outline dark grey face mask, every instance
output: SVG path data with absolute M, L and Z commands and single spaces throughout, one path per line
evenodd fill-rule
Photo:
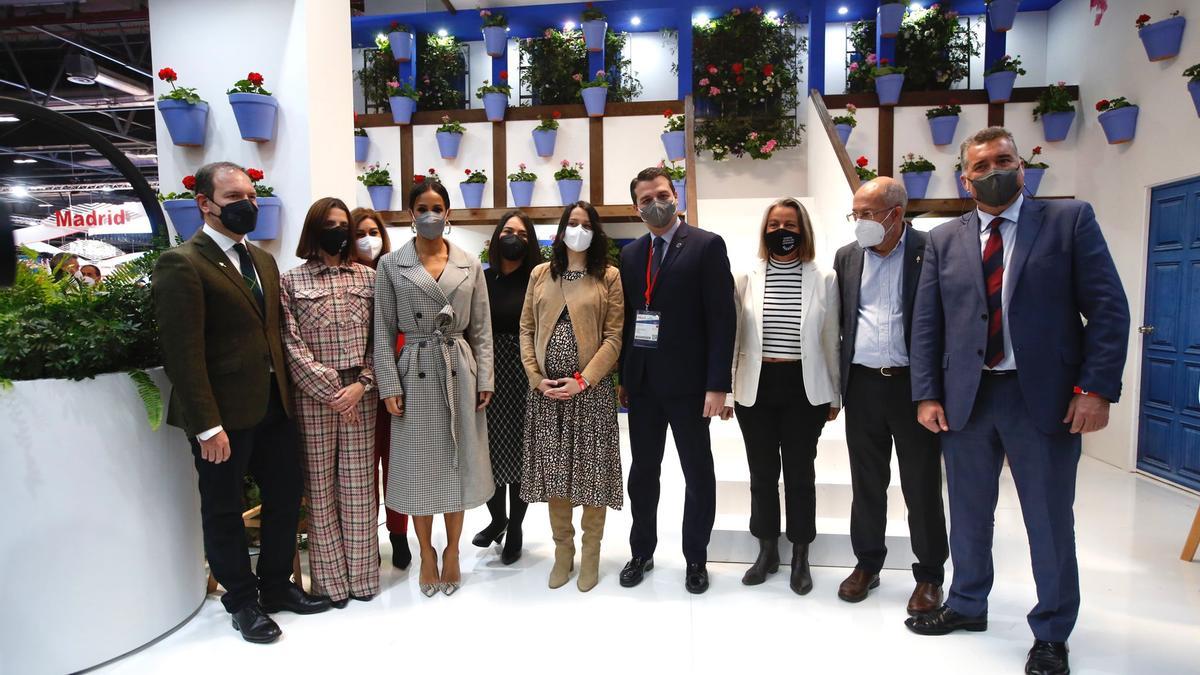
M 970 179 L 978 201 L 988 206 L 999 207 L 1008 204 L 1020 191 L 1022 187 L 1017 169 L 994 170 L 977 179 Z
M 436 240 L 444 234 L 445 226 L 445 219 L 444 215 L 431 211 L 426 211 L 416 216 L 414 223 L 414 228 L 419 237 L 429 240 Z
M 677 210 L 677 204 L 673 201 L 655 200 L 654 202 L 640 208 L 639 212 L 641 217 L 644 222 L 652 227 L 659 229 L 664 228 L 672 224 L 676 218 Z

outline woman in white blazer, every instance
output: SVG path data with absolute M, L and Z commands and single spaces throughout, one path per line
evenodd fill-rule
M 752 499 L 750 529 L 761 545 L 758 558 L 741 580 L 747 585 L 758 585 L 779 568 L 778 539 L 781 530 L 778 485 L 781 466 L 784 474 L 787 538 L 793 544 L 790 583 L 792 590 L 804 596 L 813 588 L 808 563 L 808 547 L 815 537 L 815 461 L 819 436 L 826 422 L 835 418 L 841 406 L 839 367 L 839 295 L 835 273 L 816 266 L 813 230 L 805 207 L 793 198 L 782 198 L 767 207 L 761 227 L 758 259 L 736 277 L 737 331 L 733 369 L 733 390 L 728 400 L 733 407 L 744 438 L 751 477 Z

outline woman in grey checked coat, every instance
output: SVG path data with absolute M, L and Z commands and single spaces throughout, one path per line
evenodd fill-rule
M 375 318 L 375 367 L 379 394 L 392 416 L 390 469 L 385 495 L 387 507 L 411 515 L 420 546 L 420 589 L 428 598 L 439 592 L 452 595 L 460 586 L 459 547 L 464 511 L 483 504 L 495 493 L 484 410 L 493 392 L 493 362 L 488 295 L 481 263 L 442 237 L 448 223 L 449 199 L 444 187 L 435 181 L 415 185 L 408 198 L 417 236 L 399 249 L 382 257 L 377 267 Z M 431 538 L 434 514 L 444 514 L 447 537 L 440 574 Z M 403 347 L 396 352 L 397 337 L 403 333 Z

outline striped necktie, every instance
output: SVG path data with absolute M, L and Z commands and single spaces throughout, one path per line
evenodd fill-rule
M 245 245 L 239 242 L 233 246 L 239 257 L 239 263 L 241 274 L 245 282 L 257 301 L 260 307 L 265 313 L 265 307 L 264 296 L 261 287 L 258 282 L 254 267 L 249 253 Z
M 1004 246 L 1000 228 L 1005 219 L 996 216 L 989 225 L 991 232 L 982 255 L 982 260 L 988 310 L 988 333 L 984 364 L 989 368 L 995 368 L 1005 357 L 1002 306 L 1004 264 Z

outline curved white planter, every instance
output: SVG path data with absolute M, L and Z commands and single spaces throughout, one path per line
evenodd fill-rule
M 182 430 L 164 425 L 152 432 L 132 379 L 123 372 L 81 381 L 45 380 L 14 382 L 12 389 L 0 390 L 0 560 L 0 579 L 5 579 L 5 596 L 0 610 L 0 672 L 29 674 L 74 672 L 100 664 L 145 645 L 185 622 L 205 600 L 206 583 L 196 475 L 190 450 Z M 160 368 L 150 372 L 168 400 L 169 384 Z

